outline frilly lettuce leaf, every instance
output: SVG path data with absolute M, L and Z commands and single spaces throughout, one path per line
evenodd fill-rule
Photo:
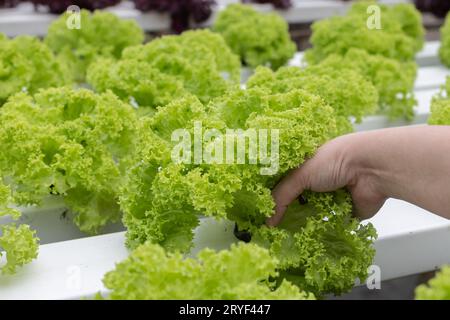
M 439 49 L 439 56 L 442 63 L 448 67 L 450 67 L 450 17 L 448 14 L 445 20 L 445 21 L 440 30 L 441 38 L 441 45 Z
M 423 48 L 425 31 L 422 21 L 422 15 L 413 4 L 403 3 L 399 3 L 392 5 L 381 4 L 377 1 L 371 0 L 363 0 L 365 1 L 360 1 L 353 4 L 348 13 L 351 16 L 369 17 L 374 12 L 367 9 L 371 5 L 376 5 L 380 8 L 381 26 L 384 31 L 388 33 L 394 33 L 398 30 L 413 41 L 413 45 L 412 49 L 417 52 Z
M 334 110 L 319 97 L 300 90 L 294 90 L 284 94 L 277 94 L 269 96 L 269 108 L 260 114 L 255 113 L 251 114 L 246 123 L 248 128 L 258 129 L 279 130 L 279 162 L 280 172 L 285 172 L 290 169 L 295 168 L 309 157 L 313 155 L 316 149 L 327 140 L 337 135 L 337 131 Z
M 352 70 L 358 72 L 378 89 L 380 112 L 388 115 L 390 119 L 403 118 L 410 121 L 414 116 L 413 108 L 416 104 L 413 93 L 414 84 L 417 66 L 414 60 L 415 54 L 423 47 L 424 39 L 424 32 L 420 14 L 412 4 L 401 4 L 390 6 L 379 4 L 374 1 L 362 1 L 354 4 L 346 16 L 336 16 L 316 22 L 312 26 L 313 31 L 311 41 L 313 48 L 308 50 L 303 58 L 311 65 L 319 64 L 337 72 L 344 70 Z M 369 20 L 379 13 L 367 10 L 372 5 L 380 9 L 379 15 L 381 24 L 380 29 L 372 29 L 368 27 Z
M 443 266 L 439 272 L 437 272 L 436 276 L 429 281 L 428 284 L 423 284 L 417 287 L 415 291 L 415 298 L 418 300 L 450 300 L 450 266 Z
M 247 88 L 255 88 L 255 87 L 267 89 L 274 93 L 285 93 L 297 89 L 301 89 L 319 96 L 334 109 L 339 118 L 338 129 L 340 133 L 345 133 L 353 130 L 349 118 L 354 117 L 356 122 L 360 122 L 363 116 L 374 113 L 378 107 L 378 92 L 371 82 L 356 71 L 349 69 L 336 70 L 326 65 L 319 64 L 303 69 L 296 67 L 282 67 L 278 71 L 274 72 L 265 67 L 258 67 L 255 72 L 247 81 Z
M 303 292 L 287 281 L 283 281 L 281 285 L 276 288 L 270 279 L 277 276 L 277 260 L 269 255 L 269 251 L 252 244 L 243 244 L 233 245 L 230 250 L 225 250 L 217 252 L 209 249 L 202 250 L 195 259 L 191 258 L 185 258 L 179 253 L 167 253 L 164 249 L 157 245 L 145 243 L 132 252 L 126 260 L 117 264 L 115 269 L 106 274 L 103 281 L 109 291 L 107 299 L 132 299 L 139 300 L 156 299 L 160 300 L 171 299 L 206 299 L 210 300 L 233 299 L 314 299 L 313 295 Z
M 176 99 L 188 94 L 188 90 L 184 89 L 183 83 L 172 76 L 164 74 L 157 69 L 144 62 L 135 60 L 123 60 L 117 61 L 109 59 L 103 59 L 98 61 L 89 68 L 87 74 L 87 82 L 98 92 L 105 92 L 110 90 L 123 100 L 132 104 L 141 113 L 148 114 L 153 112 L 159 106 L 163 106 Z
M 261 176 L 257 165 L 221 165 L 195 164 L 195 159 L 191 158 L 191 164 L 176 164 L 172 162 L 169 153 L 175 144 L 170 140 L 172 131 L 183 127 L 192 133 L 194 122 L 201 121 L 204 129 L 209 128 L 226 129 L 233 117 L 220 116 L 229 110 L 222 107 L 227 98 L 222 97 L 212 101 L 207 109 L 194 97 L 187 97 L 175 101 L 164 107 L 159 108 L 153 118 L 149 119 L 145 131 L 150 132 L 153 138 L 143 140 L 140 149 L 152 151 L 144 154 L 138 154 L 133 169 L 129 173 L 121 197 L 121 203 L 129 233 L 133 235 L 133 228 L 130 222 L 145 215 L 151 215 L 150 219 L 159 224 L 155 210 L 182 210 L 177 213 L 182 214 L 196 216 L 201 214 L 223 218 L 230 214 L 235 221 L 262 223 L 266 217 L 271 215 L 273 204 L 269 187 L 264 184 L 268 181 L 272 182 L 275 178 Z M 235 97 L 238 102 L 234 105 L 236 114 L 244 110 L 256 110 L 240 120 L 245 123 L 244 129 L 280 129 L 279 175 L 297 166 L 314 153 L 317 148 L 329 138 L 336 135 L 336 128 L 333 109 L 324 103 L 322 99 L 299 90 L 283 94 L 261 95 L 260 89 L 229 92 L 230 103 Z M 140 186 L 139 197 L 128 191 L 135 190 L 136 186 Z M 247 209 L 243 212 L 236 206 L 236 202 Z M 149 206 L 145 211 L 142 207 L 143 202 Z M 160 155 L 165 150 L 166 156 Z M 158 149 L 162 151 L 152 152 Z
M 80 15 L 80 29 L 69 29 L 66 24 L 70 14 L 64 14 L 50 25 L 48 32 L 45 38 L 45 42 L 58 56 L 63 63 L 69 67 L 75 79 L 79 82 L 83 82 L 87 71 L 92 62 L 101 57 L 108 58 L 120 58 L 122 52 L 124 48 L 142 43 L 144 39 L 144 34 L 142 30 L 135 21 L 119 19 L 115 14 L 102 11 L 95 11 L 93 14 L 86 10 L 81 10 Z
M 225 93 L 229 87 L 238 85 L 240 78 L 240 63 L 238 57 L 232 53 L 221 36 L 213 33 L 207 30 L 199 30 L 195 31 L 187 31 L 178 36 L 171 35 L 162 37 L 149 42 L 145 45 L 131 47 L 124 50 L 122 59 L 127 60 L 134 60 L 140 62 L 144 62 L 166 75 L 172 76 L 176 81 L 180 81 L 183 85 L 184 89 L 198 97 L 204 103 Z M 113 74 L 110 76 L 117 76 Z
M 6 216 L 10 216 L 13 220 L 17 220 L 21 215 L 20 211 L 17 210 L 9 207 L 9 206 L 11 199 L 11 193 L 10 188 L 5 185 L 1 183 L 0 184 L 0 217 Z
M 180 41 L 187 47 L 192 47 L 196 48 L 201 47 L 207 47 L 212 54 L 218 71 L 222 73 L 226 78 L 231 80 L 234 82 L 239 82 L 241 74 L 240 73 L 241 64 L 239 58 L 230 48 L 223 37 L 204 28 L 203 30 L 187 31 L 181 34 Z M 197 50 L 191 48 L 190 51 Z M 192 55 L 192 59 L 196 56 Z M 190 53 L 194 55 L 194 52 Z
M 0 111 L 0 143 L 3 147 L 0 153 L 0 171 L 5 182 L 11 187 L 15 203 L 24 205 L 33 204 L 40 204 L 43 198 L 54 195 L 63 197 L 67 207 L 76 213 L 75 221 L 82 231 L 93 233 L 108 222 L 118 220 L 120 216 L 119 207 L 117 203 L 117 193 L 122 180 L 124 169 L 121 160 L 134 151 L 134 143 L 137 117 L 131 106 L 124 103 L 111 93 L 97 95 L 86 89 L 75 90 L 68 88 L 55 88 L 42 91 L 33 96 L 23 93 L 12 96 Z
M 359 49 L 351 49 L 343 56 L 333 54 L 329 56 L 318 65 L 326 68 L 330 68 L 337 72 L 344 70 L 353 70 L 359 73 L 377 89 L 379 98 L 380 112 L 388 115 L 390 119 L 404 118 L 408 120 L 412 120 L 414 113 L 413 109 L 417 102 L 413 94 L 415 80 L 417 72 L 417 67 L 416 63 L 411 61 L 405 62 L 401 62 L 378 55 L 371 55 L 364 51 Z
M 264 65 L 276 69 L 283 65 L 293 56 L 296 51 L 296 46 L 290 37 L 287 23 L 278 14 L 272 13 L 260 13 L 248 5 L 236 4 L 229 4 L 227 8 L 219 13 L 213 25 L 213 30 L 222 35 L 227 43 L 234 52 L 239 55 L 244 63 L 251 67 L 256 67 L 260 65 Z
M 70 84 L 72 80 L 68 68 L 58 61 L 49 48 L 38 39 L 28 36 L 19 36 L 13 39 L 4 38 L 0 43 L 0 106 L 6 101 L 8 97 L 18 92 L 24 91 L 35 94 L 41 88 Z

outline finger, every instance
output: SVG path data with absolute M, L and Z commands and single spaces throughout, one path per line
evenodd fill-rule
M 303 176 L 303 171 L 300 167 L 286 176 L 274 189 L 272 193 L 275 203 L 275 212 L 273 216 L 267 219 L 266 224 L 269 226 L 274 226 L 278 225 L 281 221 L 289 205 L 303 192 L 306 187 Z

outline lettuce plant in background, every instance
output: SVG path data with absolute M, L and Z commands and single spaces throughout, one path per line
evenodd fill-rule
M 131 106 L 122 102 L 111 92 L 99 95 L 85 89 L 53 88 L 41 91 L 33 96 L 25 93 L 19 93 L 10 98 L 0 110 L 0 170 L 3 180 L 11 189 L 14 203 L 21 205 L 40 205 L 45 198 L 52 196 L 62 197 L 66 206 L 75 214 L 74 221 L 83 232 L 95 233 L 108 222 L 120 220 L 120 212 L 117 202 L 117 191 L 122 180 L 123 172 L 126 168 L 121 160 L 134 151 L 134 141 L 136 122 L 136 115 Z
M 450 67 L 450 15 L 447 15 L 447 16 L 443 25 L 440 30 L 441 36 L 441 45 L 439 49 L 439 56 L 442 63 L 448 67 Z
M 423 47 L 424 39 L 424 31 L 420 13 L 410 4 L 399 4 L 391 6 L 382 5 L 372 1 L 364 1 L 353 4 L 349 12 L 344 16 L 335 16 L 315 22 L 313 23 L 311 41 L 313 48 L 307 51 L 305 57 L 306 61 L 311 64 L 320 62 L 331 54 L 345 55 L 347 51 L 353 48 L 358 48 L 366 51 L 370 54 L 375 54 L 402 61 L 409 61 L 414 59 L 416 53 Z M 369 16 L 367 13 L 367 7 L 372 4 L 376 4 L 381 10 L 380 15 L 381 29 L 371 29 L 367 27 L 367 21 Z
M 230 87 L 239 85 L 240 79 L 240 65 L 239 58 L 230 50 L 221 36 L 206 30 L 187 31 L 178 36 L 171 35 L 158 38 L 144 45 L 130 47 L 124 50 L 121 60 L 116 64 L 112 61 L 102 61 L 91 67 L 88 73 L 88 82 L 99 92 L 111 90 L 127 102 L 131 99 L 140 107 L 144 106 L 156 108 L 188 93 L 194 94 L 204 103 L 225 93 Z
M 142 30 L 135 21 L 119 19 L 116 15 L 107 12 L 97 11 L 91 14 L 88 10 L 81 10 L 81 14 L 80 18 L 81 24 L 81 29 L 70 29 L 65 25 L 69 14 L 64 14 L 50 25 L 47 36 L 45 38 L 45 42 L 64 64 L 70 68 L 75 78 L 79 83 L 85 80 L 86 73 L 91 63 L 100 58 L 109 58 L 116 59 L 120 58 L 122 52 L 126 47 L 142 43 L 144 39 L 144 35 Z
M 123 22 L 110 14 L 97 12 L 92 14 L 82 10 L 82 30 L 66 29 L 65 15 L 52 25 L 45 41 L 72 70 L 79 82 L 86 78 L 97 93 L 84 89 L 58 88 L 46 89 L 36 93 L 19 92 L 9 98 L 0 111 L 0 177 L 11 190 L 12 202 L 22 205 L 39 205 L 47 197 L 61 197 L 74 216 L 74 220 L 83 232 L 95 233 L 109 221 L 117 221 L 123 212 L 123 221 L 127 228 L 126 245 L 138 251 L 105 279 L 106 286 L 112 290 L 112 298 L 135 297 L 130 289 L 147 274 L 134 270 L 152 261 L 176 265 L 182 269 L 197 265 L 192 275 L 206 274 L 190 285 L 198 287 L 205 281 L 213 281 L 202 268 L 203 263 L 225 263 L 232 256 L 253 252 L 273 267 L 239 279 L 248 285 L 235 287 L 231 277 L 221 286 L 214 285 L 199 298 L 218 298 L 225 291 L 229 297 L 243 298 L 312 297 L 299 291 L 310 292 L 319 297 L 327 293 L 341 294 L 352 287 L 356 278 L 364 280 L 374 255 L 372 244 L 376 234 L 371 224 L 361 225 L 352 216 L 351 197 L 344 191 L 320 194 L 305 193 L 307 203 L 290 205 L 284 222 L 277 228 L 270 229 L 265 226 L 265 219 L 272 214 L 274 203 L 270 192 L 281 177 L 313 155 L 320 145 L 342 133 L 352 130 L 349 117 L 359 118 L 375 109 L 378 97 L 374 72 L 379 66 L 346 68 L 351 58 L 337 56 L 344 61 L 329 60 L 305 69 L 283 68 L 276 72 L 260 67 L 246 89 L 240 89 L 240 60 L 220 34 L 205 30 L 186 32 L 179 36 L 166 36 L 141 46 L 142 32 L 135 24 Z M 266 130 L 270 138 L 279 137 L 279 149 L 272 153 L 277 159 L 275 172 L 270 175 L 261 175 L 268 163 L 251 164 L 249 150 L 244 156 L 246 164 L 192 161 L 185 163 L 173 161 L 172 133 L 179 128 L 195 135 L 199 122 L 203 128 L 225 133 L 224 140 L 239 140 L 243 135 L 230 129 Z M 259 22 L 241 30 L 252 30 L 244 60 L 250 65 L 265 64 L 275 69 L 284 64 L 295 50 L 288 34 L 285 22 L 277 16 L 259 14 L 252 10 L 250 16 Z M 194 231 L 202 216 L 234 221 L 239 229 L 248 232 L 253 243 L 249 246 L 242 245 L 220 253 L 205 251 L 199 256 L 200 261 L 183 260 L 180 255 L 191 250 Z M 169 297 L 152 292 L 162 284 L 153 281 L 135 293 L 141 297 Z M 262 45 L 259 27 L 267 26 L 271 46 L 262 52 L 258 46 Z M 202 140 L 200 144 L 203 150 L 218 150 L 216 140 Z M 238 5 L 230 7 L 241 14 L 249 8 Z M 171 283 L 166 285 L 171 294 L 177 294 Z M 358 79 L 346 85 L 346 78 Z
M 273 202 L 269 188 L 265 187 L 264 182 L 275 178 L 260 175 L 257 165 L 197 165 L 177 164 L 171 161 L 171 150 L 175 144 L 171 139 L 172 132 L 180 128 L 193 129 L 195 121 L 202 121 L 203 127 L 221 129 L 228 128 L 261 128 L 265 119 L 268 123 L 267 129 L 275 128 L 285 130 L 280 139 L 280 171 L 284 172 L 295 166 L 314 151 L 319 145 L 335 134 L 336 129 L 332 108 L 326 105 L 320 98 L 301 91 L 297 91 L 282 95 L 267 95 L 262 89 L 237 90 L 214 100 L 205 108 L 196 97 L 188 97 L 176 100 L 164 107 L 160 108 L 154 116 L 143 123 L 139 152 L 136 154 L 135 167 L 129 171 L 129 177 L 121 197 L 121 204 L 126 214 L 125 223 L 129 226 L 128 243 L 132 247 L 149 237 L 156 242 L 169 244 L 171 238 L 177 242 L 173 244 L 173 248 L 187 250 L 191 247 L 192 229 L 197 225 L 199 213 L 209 216 L 226 217 L 238 199 L 246 210 L 242 213 L 249 215 L 249 219 L 261 222 L 272 213 Z M 139 230 L 141 226 L 155 231 L 143 233 Z M 250 115 L 254 115 L 253 126 L 247 125 Z M 192 218 L 186 223 L 188 217 Z M 167 227 L 167 231 L 161 230 Z
M 417 64 L 412 61 L 402 62 L 379 55 L 369 54 L 364 50 L 352 48 L 344 56 L 333 54 L 329 56 L 318 65 L 332 69 L 336 72 L 347 70 L 353 70 L 359 73 L 377 89 L 379 98 L 379 112 L 385 114 L 392 120 L 400 118 L 411 120 L 414 115 L 414 107 L 417 103 L 414 94 L 414 85 L 417 72 Z
M 134 106 L 140 114 L 152 114 L 158 106 L 163 106 L 175 99 L 185 96 L 190 93 L 185 88 L 182 81 L 170 75 L 163 73 L 158 69 L 146 62 L 131 59 L 125 60 L 100 59 L 93 65 L 89 69 L 87 75 L 87 82 L 98 92 L 105 92 L 110 90 L 120 98 Z
M 450 266 L 443 266 L 439 272 L 437 272 L 436 276 L 427 283 L 429 284 L 423 284 L 417 287 L 415 293 L 416 300 L 450 300 Z M 433 125 L 450 125 L 450 100 L 449 96 L 450 90 L 450 77 L 447 77 L 446 84 L 442 87 L 441 92 L 432 99 L 431 106 L 431 112 L 428 120 L 428 124 Z
M 23 224 L 18 226 L 15 222 L 0 225 L 0 272 L 3 274 L 14 274 L 18 268 L 30 262 L 37 257 L 38 249 L 38 243 L 39 239 L 35 236 L 35 231 L 31 230 L 29 226 Z M 11 201 L 11 192 L 9 188 L 3 184 L 0 184 L 0 218 L 9 218 L 14 221 L 20 218 L 21 213 L 17 210 L 8 207 Z M 2 261 L 3 257 L 7 261 Z
M 440 271 L 438 271 L 435 277 L 428 282 L 428 284 L 423 284 L 417 287 L 415 292 L 415 296 L 417 300 L 450 300 L 450 266 L 443 266 Z
M 319 64 L 302 69 L 298 67 L 281 67 L 278 71 L 274 72 L 266 67 L 258 67 L 246 83 L 247 88 L 252 88 L 256 87 L 269 89 L 273 93 L 285 93 L 297 89 L 303 89 L 319 96 L 327 103 L 335 109 L 337 125 L 339 133 L 342 134 L 353 131 L 352 125 L 349 119 L 353 117 L 357 123 L 361 122 L 363 116 L 374 113 L 378 107 L 378 92 L 372 83 L 355 70 L 349 69 L 343 67 L 337 69 L 330 67 L 325 64 Z
M 367 6 L 377 3 L 370 1 L 354 3 L 347 15 L 333 17 L 316 22 L 312 25 L 313 33 L 310 39 L 313 47 L 305 52 L 305 59 L 310 65 L 323 64 L 335 70 L 352 69 L 358 72 L 374 85 L 378 91 L 380 108 L 380 112 L 387 114 L 391 119 L 404 118 L 410 121 L 414 114 L 413 109 L 416 104 L 413 92 L 417 66 L 414 60 L 415 54 L 423 47 L 424 39 L 424 32 L 420 14 L 411 4 L 401 4 L 390 6 L 376 4 L 380 8 L 381 30 L 367 28 Z
M 262 13 L 258 12 L 249 5 L 235 4 L 231 4 L 218 14 L 213 26 L 213 30 L 221 34 L 229 46 L 236 54 L 240 56 L 243 63 L 253 68 L 258 66 L 263 65 L 276 69 L 283 65 L 293 56 L 296 51 L 296 45 L 291 39 L 286 21 L 276 13 Z
M 286 216 L 277 228 L 270 228 L 263 226 L 253 231 L 253 241 L 270 250 L 271 254 L 279 259 L 280 276 L 277 280 L 286 279 L 297 285 L 304 290 L 312 292 L 319 298 L 325 293 L 342 294 L 352 289 L 356 278 L 364 281 L 367 275 L 367 269 L 371 264 L 375 253 L 372 244 L 376 236 L 375 229 L 370 225 L 362 226 L 360 222 L 352 217 L 351 196 L 342 190 L 331 194 L 311 193 L 305 193 L 307 204 L 294 203 L 289 207 Z
M 28 36 L 20 36 L 13 39 L 9 39 L 0 32 L 0 106 L 6 101 L 9 96 L 21 91 L 28 92 L 33 94 L 39 90 L 37 89 L 68 84 L 72 82 L 71 76 L 68 68 L 56 58 L 46 45 L 42 43 L 39 39 Z
M 117 264 L 115 269 L 106 274 L 103 280 L 106 288 L 110 290 L 106 298 L 116 300 L 129 299 L 144 300 L 153 299 L 164 300 L 181 299 L 198 300 L 205 299 L 209 300 L 240 299 L 249 300 L 258 299 L 314 299 L 313 295 L 301 291 L 288 281 L 283 281 L 278 287 L 271 279 L 277 277 L 277 259 L 271 256 L 268 251 L 253 244 L 242 244 L 232 245 L 231 249 L 218 252 L 208 249 L 202 250 L 195 259 L 185 258 L 179 253 L 168 253 L 160 246 L 149 243 L 145 243 L 132 252 L 126 260 Z
M 136 8 L 141 11 L 145 12 L 154 11 L 162 13 L 168 13 L 171 18 L 171 29 L 179 34 L 189 28 L 192 20 L 197 23 L 205 22 L 212 14 L 212 6 L 217 2 L 213 0 L 133 0 Z
M 450 77 L 447 77 L 446 84 L 442 87 L 441 92 L 432 99 L 431 104 L 430 110 L 431 112 L 428 120 L 428 124 L 433 125 L 450 125 Z

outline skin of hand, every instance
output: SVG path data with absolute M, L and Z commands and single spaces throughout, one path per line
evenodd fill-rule
M 272 193 L 275 203 L 275 214 L 266 221 L 267 225 L 274 226 L 280 223 L 287 208 L 304 190 L 319 192 L 330 192 L 345 187 L 352 195 L 355 216 L 365 220 L 376 214 L 388 198 L 395 198 L 409 202 L 450 220 L 450 126 L 409 126 L 349 134 L 333 139 L 319 148 L 315 155 L 285 177 L 274 189 Z

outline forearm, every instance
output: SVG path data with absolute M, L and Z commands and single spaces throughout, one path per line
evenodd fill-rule
M 395 198 L 407 201 L 444 217 L 450 218 L 450 126 L 418 126 L 387 129 L 350 135 L 342 138 L 349 140 L 347 154 L 350 155 L 346 165 L 353 171 L 355 181 L 370 181 L 380 194 L 388 198 Z

